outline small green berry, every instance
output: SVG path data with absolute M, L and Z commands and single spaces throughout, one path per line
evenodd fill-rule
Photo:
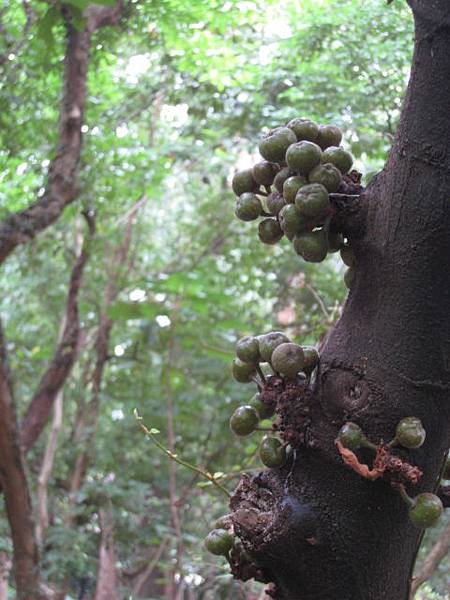
M 284 376 L 292 378 L 296 376 L 298 372 L 302 370 L 304 363 L 304 353 L 302 347 L 297 344 L 288 341 L 287 343 L 283 343 L 277 346 L 273 352 L 271 361 L 273 368 Z
M 306 231 L 307 223 L 304 217 L 303 218 L 294 204 L 288 204 L 282 208 L 279 214 L 279 220 L 281 228 L 287 237 L 292 240 L 294 236 L 302 232 Z
M 319 132 L 319 128 L 317 124 L 316 124 L 310 120 L 301 118 L 295 118 L 288 122 L 287 127 L 293 130 L 297 138 L 297 141 L 310 141 L 314 142 L 317 140 Z
M 271 218 L 267 218 L 262 220 L 259 224 L 258 229 L 258 234 L 260 241 L 265 244 L 272 245 L 276 244 L 282 238 L 284 234 L 277 220 Z
M 409 518 L 413 525 L 418 528 L 427 528 L 435 525 L 443 513 L 443 506 L 439 497 L 431 493 L 422 493 L 414 498 L 414 504 L 409 511 Z
M 230 514 L 225 514 L 220 517 L 215 521 L 214 528 L 217 529 L 222 529 L 226 530 L 230 529 L 232 525 L 231 516 Z
M 396 429 L 395 440 L 400 444 L 406 448 L 412 449 L 419 448 L 425 442 L 426 432 L 421 421 L 415 417 L 406 417 L 399 422 Z
M 280 212 L 282 208 L 286 205 L 286 201 L 281 193 L 277 191 L 271 192 L 267 198 L 266 202 L 268 210 L 272 215 L 277 216 Z
M 351 247 L 347 245 L 345 245 L 340 251 L 340 256 L 346 266 L 351 267 L 355 265 L 355 256 L 353 251 Z
M 338 191 L 342 178 L 340 171 L 335 166 L 330 163 L 325 163 L 317 166 L 310 172 L 308 178 L 310 183 L 317 183 L 323 185 L 330 193 Z
M 256 375 L 255 365 L 245 363 L 238 358 L 235 358 L 232 363 L 232 375 L 238 382 L 243 383 L 250 383 Z
M 307 176 L 316 166 L 320 164 L 322 151 L 319 146 L 312 142 L 306 141 L 302 141 L 293 144 L 287 149 L 286 156 L 287 165 L 293 170 L 301 175 Z
M 274 181 L 274 185 L 278 192 L 283 193 L 283 189 L 284 183 L 287 179 L 295 174 L 289 167 L 283 167 L 275 177 Z
M 261 460 L 264 465 L 270 468 L 281 468 L 286 462 L 287 457 L 286 454 L 286 448 L 278 438 L 265 435 L 260 443 L 259 454 Z
M 356 424 L 352 422 L 348 422 L 343 425 L 338 434 L 338 438 L 344 447 L 351 449 L 357 449 L 365 444 L 366 438 L 361 428 Z
M 319 356 L 318 352 L 314 347 L 310 346 L 305 346 L 307 347 L 303 347 L 304 359 L 303 371 L 307 374 L 310 374 L 317 366 L 319 362 Z
M 280 168 L 278 164 L 276 163 L 265 161 L 260 161 L 254 165 L 252 170 L 253 178 L 258 184 L 266 186 L 271 186 L 277 173 L 279 172 Z
M 238 199 L 236 205 L 235 213 L 237 217 L 241 220 L 246 221 L 250 221 L 255 220 L 262 214 L 263 208 L 260 200 L 255 194 L 251 193 L 243 193 Z
M 322 158 L 322 163 L 330 163 L 334 165 L 343 174 L 347 173 L 351 169 L 353 162 L 353 158 L 351 154 L 340 147 L 336 146 L 332 146 L 323 151 Z
M 261 141 L 259 145 L 259 153 L 269 162 L 279 163 L 284 161 L 286 152 L 289 146 L 297 141 L 295 134 L 292 130 L 286 127 L 278 127 L 267 134 Z
M 450 480 L 450 457 L 447 457 L 445 465 L 443 471 L 442 478 L 446 480 Z
M 337 126 L 333 125 L 325 125 L 319 127 L 319 133 L 317 143 L 321 148 L 323 150 L 331 146 L 339 146 L 342 139 L 342 132 Z
M 259 422 L 259 417 L 255 408 L 249 405 L 245 405 L 237 408 L 232 415 L 230 419 L 230 428 L 235 435 L 240 436 L 246 436 L 251 434 L 257 426 Z
M 214 529 L 207 535 L 204 541 L 205 546 L 207 550 L 211 553 L 215 555 L 220 555 L 227 556 L 233 545 L 233 536 L 229 532 L 224 529 Z
M 295 202 L 295 198 L 298 191 L 302 187 L 308 184 L 307 178 L 300 176 L 291 176 L 284 181 L 283 188 L 283 196 L 286 202 L 292 204 Z
M 232 189 L 236 196 L 240 196 L 245 193 L 252 192 L 256 191 L 259 187 L 257 183 L 254 179 L 252 169 L 241 170 L 234 175 L 232 182 Z
M 249 405 L 253 407 L 257 412 L 261 420 L 268 419 L 274 415 L 275 409 L 268 406 L 261 400 L 259 393 L 256 393 L 249 402 Z
M 245 363 L 253 365 L 258 363 L 260 359 L 259 348 L 259 344 L 257 338 L 252 336 L 245 336 L 238 341 L 236 345 L 236 354 L 239 360 Z
M 329 194 L 326 188 L 322 185 L 318 183 L 312 183 L 300 188 L 296 195 L 295 204 L 300 214 L 304 215 L 305 218 L 312 219 L 319 221 L 325 217 L 330 208 Z
M 347 269 L 344 275 L 344 282 L 347 288 L 350 290 L 353 284 L 356 272 L 355 268 L 352 266 Z
M 294 237 L 293 242 L 294 250 L 306 261 L 316 263 L 321 262 L 326 258 L 328 250 L 328 244 L 326 232 L 322 229 L 318 230 L 315 230 L 311 232 L 302 233 Z
M 342 234 L 340 233 L 329 232 L 328 235 L 328 252 L 334 253 L 335 252 L 339 251 L 344 245 L 344 238 Z
M 271 332 L 263 335 L 258 336 L 260 354 L 262 362 L 271 362 L 272 355 L 276 347 L 283 343 L 289 342 L 289 338 L 281 332 Z

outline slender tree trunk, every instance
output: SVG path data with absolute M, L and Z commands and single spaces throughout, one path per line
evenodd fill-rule
M 435 572 L 441 562 L 448 554 L 450 550 L 450 519 L 445 528 L 431 549 L 420 570 L 415 576 L 412 582 L 411 596 L 411 600 L 414 598 L 416 592 L 422 584 L 429 580 Z
M 99 565 L 97 575 L 97 582 L 94 600 L 120 600 L 119 596 L 116 566 L 116 555 L 114 546 L 113 533 L 114 528 L 111 508 L 100 509 L 101 540 L 99 550 Z
M 422 532 L 410 525 L 407 508 L 398 495 L 383 479 L 374 483 L 360 477 L 343 465 L 334 443 L 339 429 L 348 419 L 357 422 L 373 442 L 391 439 L 399 419 L 413 414 L 422 420 L 428 436 L 421 449 L 398 452 L 404 459 L 419 466 L 424 473 L 418 485 L 407 490 L 413 494 L 434 489 L 450 440 L 450 272 L 448 265 L 450 245 L 450 6 L 447 0 L 412 0 L 416 25 L 415 49 L 411 77 L 394 146 L 386 166 L 344 221 L 344 231 L 356 254 L 356 276 L 341 318 L 331 332 L 322 351 L 320 371 L 313 387 L 307 423 L 294 408 L 280 410 L 285 425 L 295 434 L 298 427 L 304 427 L 305 443 L 298 442 L 294 459 L 283 469 L 269 470 L 251 480 L 243 479 L 232 501 L 236 529 L 262 568 L 266 579 L 275 582 L 275 597 L 284 600 L 408 600 L 411 574 Z

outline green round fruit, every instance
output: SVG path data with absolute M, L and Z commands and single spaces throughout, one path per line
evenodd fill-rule
M 230 418 L 230 428 L 235 435 L 240 436 L 246 436 L 251 434 L 256 428 L 259 422 L 259 416 L 255 408 L 249 405 L 245 405 L 237 408 Z
M 447 457 L 445 465 L 443 469 L 443 471 L 442 478 L 446 480 L 450 480 L 450 457 Z
M 252 192 L 256 191 L 259 187 L 257 182 L 253 179 L 253 173 L 251 167 L 250 169 L 241 170 L 234 175 L 232 182 L 232 189 L 236 196 L 240 196 L 245 193 Z
M 318 352 L 314 347 L 310 346 L 305 346 L 307 347 L 303 347 L 304 357 L 304 361 L 303 370 L 306 374 L 310 374 L 317 366 L 319 362 L 320 358 Z
M 364 434 L 361 428 L 356 424 L 352 422 L 348 422 L 343 425 L 338 434 L 338 438 L 344 447 L 351 449 L 357 449 L 361 447 L 364 443 L 366 439 Z
M 272 245 L 276 244 L 282 238 L 284 234 L 277 220 L 270 218 L 266 218 L 259 223 L 258 230 L 258 234 L 260 241 L 265 244 Z
M 283 189 L 284 183 L 288 178 L 294 175 L 294 172 L 288 167 L 283 167 L 275 177 L 274 181 L 274 185 L 278 192 L 283 193 Z
M 277 216 L 281 210 L 286 204 L 286 202 L 283 196 L 280 192 L 276 191 L 269 194 L 266 201 L 267 206 L 268 210 L 272 215 Z
M 224 529 L 214 529 L 207 535 L 204 541 L 205 546 L 207 550 L 211 553 L 215 555 L 220 555 L 227 556 L 233 545 L 233 536 L 229 532 Z
M 331 146 L 339 146 L 342 139 L 342 132 L 337 126 L 333 125 L 325 125 L 319 127 L 319 133 L 317 143 L 321 148 L 323 150 Z
M 326 232 L 322 229 L 300 234 L 294 237 L 293 242 L 294 250 L 308 262 L 316 263 L 321 262 L 326 258 L 328 250 L 328 245 Z
M 347 245 L 345 245 L 340 251 L 340 255 L 345 265 L 351 267 L 355 265 L 355 256 L 353 251 L 351 247 Z
M 300 214 L 309 219 L 319 220 L 324 218 L 329 210 L 330 206 L 329 195 L 327 190 L 323 185 L 316 183 L 312 183 L 300 188 L 295 199 L 295 204 Z
M 232 374 L 234 378 L 237 381 L 241 383 L 250 383 L 256 375 L 255 365 L 242 362 L 239 358 L 235 358 L 232 363 Z
M 399 422 L 396 429 L 395 438 L 397 442 L 406 448 L 412 449 L 421 447 L 424 442 L 426 437 L 426 432 L 422 424 L 421 420 L 416 417 L 406 417 Z
M 321 184 L 330 192 L 336 192 L 339 188 L 342 178 L 340 171 L 336 167 L 330 163 L 326 163 L 319 165 L 312 170 L 309 175 L 309 183 L 316 183 Z
M 281 468 L 286 462 L 287 455 L 286 454 L 286 448 L 278 438 L 265 435 L 260 443 L 259 454 L 261 460 L 264 465 L 270 468 Z
M 293 118 L 287 125 L 295 134 L 298 141 L 310 141 L 314 142 L 318 139 L 319 129 L 318 125 L 310 120 L 301 118 Z
M 245 336 L 238 341 L 236 345 L 236 354 L 239 360 L 245 363 L 253 365 L 258 364 L 260 359 L 259 348 L 259 344 L 257 338 L 253 336 Z
M 330 146 L 323 151 L 322 158 L 322 163 L 331 163 L 343 174 L 347 173 L 351 168 L 353 164 L 353 159 L 352 155 L 341 147 L 337 146 Z
M 255 194 L 251 193 L 243 193 L 238 199 L 236 205 L 235 213 L 237 217 L 241 220 L 246 221 L 250 221 L 255 220 L 262 214 L 263 208 L 260 200 Z
M 259 336 L 258 337 L 259 347 L 261 359 L 264 362 L 271 362 L 272 355 L 276 347 L 283 343 L 289 342 L 289 338 L 281 332 L 272 332 Z
M 308 184 L 307 178 L 300 176 L 291 176 L 284 181 L 283 188 L 283 196 L 286 202 L 291 204 L 295 203 L 295 198 L 298 191 L 302 187 Z
M 347 288 L 350 290 L 353 284 L 356 272 L 356 271 L 354 267 L 349 267 L 346 271 L 344 275 L 344 282 Z
M 344 245 L 344 238 L 342 234 L 337 232 L 329 232 L 328 235 L 328 252 L 334 253 L 335 252 L 339 251 Z
M 278 127 L 267 134 L 261 141 L 259 145 L 259 153 L 269 162 L 279 163 L 284 161 L 286 152 L 289 146 L 297 141 L 295 134 L 292 130 L 286 127 Z
M 280 169 L 279 165 L 276 163 L 265 161 L 260 161 L 254 165 L 252 171 L 253 179 L 259 184 L 265 186 L 270 186 L 273 182 L 276 175 Z
M 288 204 L 282 208 L 279 214 L 280 225 L 282 230 L 291 241 L 294 236 L 306 230 L 307 225 L 304 217 L 300 214 L 295 205 L 291 204 Z
M 220 517 L 215 521 L 214 528 L 217 529 L 221 529 L 226 530 L 230 529 L 232 525 L 231 514 L 225 514 Z
M 316 166 L 320 164 L 322 151 L 319 146 L 312 142 L 306 141 L 302 141 L 293 144 L 289 147 L 286 153 L 286 160 L 288 167 L 301 175 L 307 176 Z
M 268 419 L 274 415 L 275 409 L 267 406 L 261 399 L 259 393 L 256 393 L 249 402 L 249 405 L 253 407 L 257 412 L 261 420 Z
M 409 511 L 409 518 L 413 525 L 418 528 L 427 528 L 435 525 L 443 513 L 443 506 L 439 497 L 431 493 L 422 493 L 414 498 L 414 504 Z
M 302 348 L 300 345 L 290 342 L 283 343 L 276 347 L 272 354 L 271 363 L 275 370 L 285 376 L 292 378 L 296 376 L 298 372 L 302 370 L 304 363 L 304 353 Z

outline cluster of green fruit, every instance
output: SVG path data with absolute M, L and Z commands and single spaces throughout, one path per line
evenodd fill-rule
M 409 509 L 409 517 L 411 522 L 415 527 L 422 528 L 427 528 L 435 525 L 443 513 L 443 505 L 440 499 L 437 495 L 430 493 L 422 493 L 413 498 L 407 495 L 404 489 L 404 485 L 399 487 L 402 497 L 408 505 Z M 394 438 L 389 442 L 388 447 L 392 447 L 400 445 L 408 449 L 416 449 L 422 446 L 426 437 L 426 432 L 420 419 L 416 417 L 405 417 L 397 425 Z M 368 440 L 360 427 L 356 424 L 351 422 L 346 422 L 339 432 L 338 438 L 342 445 L 352 450 L 360 448 L 366 448 L 371 450 L 375 450 L 376 446 Z
M 225 556 L 230 563 L 234 562 L 238 562 L 241 567 L 250 567 L 257 568 L 253 560 L 243 547 L 241 540 L 235 535 L 232 523 L 229 515 L 224 515 L 217 520 L 214 526 L 214 529 L 209 532 L 204 541 L 204 545 L 209 552 L 218 556 Z
M 264 402 L 264 389 L 270 382 L 272 377 L 277 377 L 281 384 L 290 381 L 294 381 L 298 378 L 303 380 L 311 376 L 319 361 L 319 356 L 315 348 L 307 346 L 301 346 L 293 342 L 281 332 L 271 332 L 266 334 L 257 336 L 246 336 L 238 341 L 236 347 L 236 356 L 232 364 L 232 374 L 237 381 L 243 383 L 255 382 L 259 390 L 246 405 L 239 406 L 230 418 L 230 428 L 237 436 L 247 436 L 257 430 L 260 420 L 269 419 L 274 415 L 276 407 L 272 401 Z M 287 446 L 279 438 L 269 435 L 265 435 L 260 443 L 259 452 L 260 459 L 265 466 L 272 468 L 278 468 L 284 465 L 287 459 Z M 265 374 L 261 367 L 261 363 L 267 363 L 273 374 Z
M 322 262 L 328 253 L 344 250 L 344 262 L 351 268 L 355 259 L 349 257 L 349 248 L 340 232 L 330 230 L 330 223 L 333 212 L 330 197 L 340 189 L 343 177 L 349 172 L 353 163 L 352 155 L 340 146 L 342 134 L 339 128 L 333 125 L 318 125 L 308 119 L 296 118 L 283 125 L 272 130 L 260 141 L 259 150 L 264 159 L 251 168 L 236 172 L 231 187 L 238 198 L 235 212 L 237 217 L 244 221 L 252 221 L 264 216 L 259 225 L 259 239 L 266 244 L 275 244 L 285 235 L 293 245 L 295 251 L 307 261 Z M 350 280 L 352 275 L 345 279 Z

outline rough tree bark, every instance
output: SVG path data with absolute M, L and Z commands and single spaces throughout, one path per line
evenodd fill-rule
M 266 471 L 252 479 L 243 479 L 231 502 L 235 527 L 261 568 L 267 581 L 275 582 L 273 596 L 283 600 L 408 600 L 412 570 L 422 533 L 408 521 L 408 510 L 398 495 L 385 481 L 369 482 L 344 466 L 334 444 L 339 429 L 348 419 L 357 422 L 373 442 L 392 439 L 398 420 L 413 414 L 422 420 L 428 436 L 421 449 L 399 452 L 402 457 L 421 468 L 425 474 L 411 492 L 434 491 L 450 439 L 450 271 L 447 264 L 450 253 L 450 12 L 449 0 L 410 0 L 416 28 L 412 72 L 394 145 L 385 168 L 372 182 L 356 206 L 347 213 L 344 232 L 350 240 L 356 256 L 356 276 L 341 318 L 329 335 L 321 353 L 320 371 L 310 391 L 309 414 L 305 417 L 293 405 L 281 407 L 281 417 L 294 434 L 299 427 L 305 439 L 286 468 Z

